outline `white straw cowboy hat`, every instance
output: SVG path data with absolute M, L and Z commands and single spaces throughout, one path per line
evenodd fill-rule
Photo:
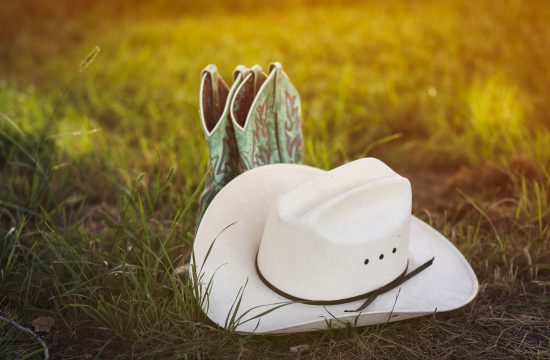
M 377 159 L 367 158 L 354 161 L 329 171 L 297 164 L 272 164 L 250 170 L 235 178 L 218 193 L 204 214 L 195 239 L 191 269 L 197 297 L 203 310 L 212 321 L 222 327 L 243 333 L 280 333 L 299 332 L 346 326 L 362 326 L 407 319 L 436 312 L 449 311 L 464 306 L 475 297 L 478 287 L 477 279 L 470 265 L 452 243 L 431 227 L 411 214 L 411 184 Z

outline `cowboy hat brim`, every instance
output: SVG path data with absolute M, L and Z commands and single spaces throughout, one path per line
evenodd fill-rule
M 221 327 L 243 333 L 281 333 L 302 332 L 347 326 L 362 326 L 407 319 L 419 316 L 458 309 L 468 303 L 477 295 L 478 281 L 472 268 L 456 247 L 432 227 L 413 216 L 411 220 L 409 269 L 414 269 L 434 256 L 434 264 L 398 287 L 380 295 L 362 312 L 348 312 L 359 307 L 365 300 L 360 300 L 338 305 L 314 305 L 292 302 L 269 289 L 262 281 L 256 271 L 255 262 L 266 218 L 272 204 L 278 196 L 324 172 L 323 170 L 303 165 L 289 164 L 272 164 L 250 170 L 235 178 L 218 193 L 203 216 L 195 238 L 191 268 L 193 280 L 196 284 L 201 307 L 210 319 Z M 359 274 L 356 279 L 346 279 L 343 281 L 361 281 Z

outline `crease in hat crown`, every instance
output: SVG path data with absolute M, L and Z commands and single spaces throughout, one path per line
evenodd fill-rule
M 279 290 L 298 298 L 316 301 L 332 301 L 358 296 L 388 284 L 406 270 L 409 254 L 408 245 L 409 239 L 412 195 L 409 181 L 396 173 L 381 161 L 373 158 L 366 158 L 351 162 L 312 179 L 280 196 L 272 206 L 265 224 L 257 259 L 258 267 L 263 277 Z

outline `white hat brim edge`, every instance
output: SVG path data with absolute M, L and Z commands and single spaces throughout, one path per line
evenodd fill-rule
M 214 279 L 203 310 L 209 318 L 221 327 L 225 327 L 228 310 L 233 303 L 240 287 L 248 281 L 242 300 L 243 311 L 259 304 L 274 304 L 287 300 L 276 294 L 261 282 L 253 266 L 266 215 L 274 199 L 281 194 L 324 172 L 323 170 L 303 165 L 289 164 L 275 164 L 264 166 L 245 172 L 226 185 L 214 199 L 205 213 L 197 232 L 193 250 L 197 271 L 202 268 L 202 283 L 206 286 L 210 279 Z M 447 239 L 429 225 L 413 216 L 411 223 L 411 237 L 409 248 L 413 262 L 411 269 L 435 254 L 436 259 L 431 267 L 396 289 L 381 295 L 364 311 L 356 315 L 345 314 L 341 311 L 344 307 L 350 309 L 360 305 L 362 301 L 324 307 L 300 304 L 294 304 L 279 309 L 262 317 L 258 323 L 246 323 L 235 328 L 239 333 L 285 333 L 318 330 L 330 326 L 341 327 L 342 323 L 356 317 L 353 321 L 359 326 L 402 320 L 429 314 L 454 310 L 471 302 L 477 294 L 478 282 L 471 266 L 456 247 Z M 204 257 L 214 240 L 216 241 L 206 261 Z M 320 311 L 311 311 L 314 307 Z

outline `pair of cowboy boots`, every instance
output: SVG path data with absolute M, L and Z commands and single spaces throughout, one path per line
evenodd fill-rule
M 258 64 L 249 69 L 241 65 L 236 68 L 233 75 L 233 84 L 229 87 L 218 73 L 215 65 L 209 65 L 203 70 L 200 91 L 200 115 L 209 151 L 210 172 L 206 180 L 205 189 L 200 198 L 200 214 L 201 218 L 211 200 L 228 182 L 241 173 L 259 166 L 275 163 L 301 163 L 303 156 L 303 142 L 302 138 L 300 96 L 279 63 L 272 63 L 269 68 L 269 73 L 265 74 Z

